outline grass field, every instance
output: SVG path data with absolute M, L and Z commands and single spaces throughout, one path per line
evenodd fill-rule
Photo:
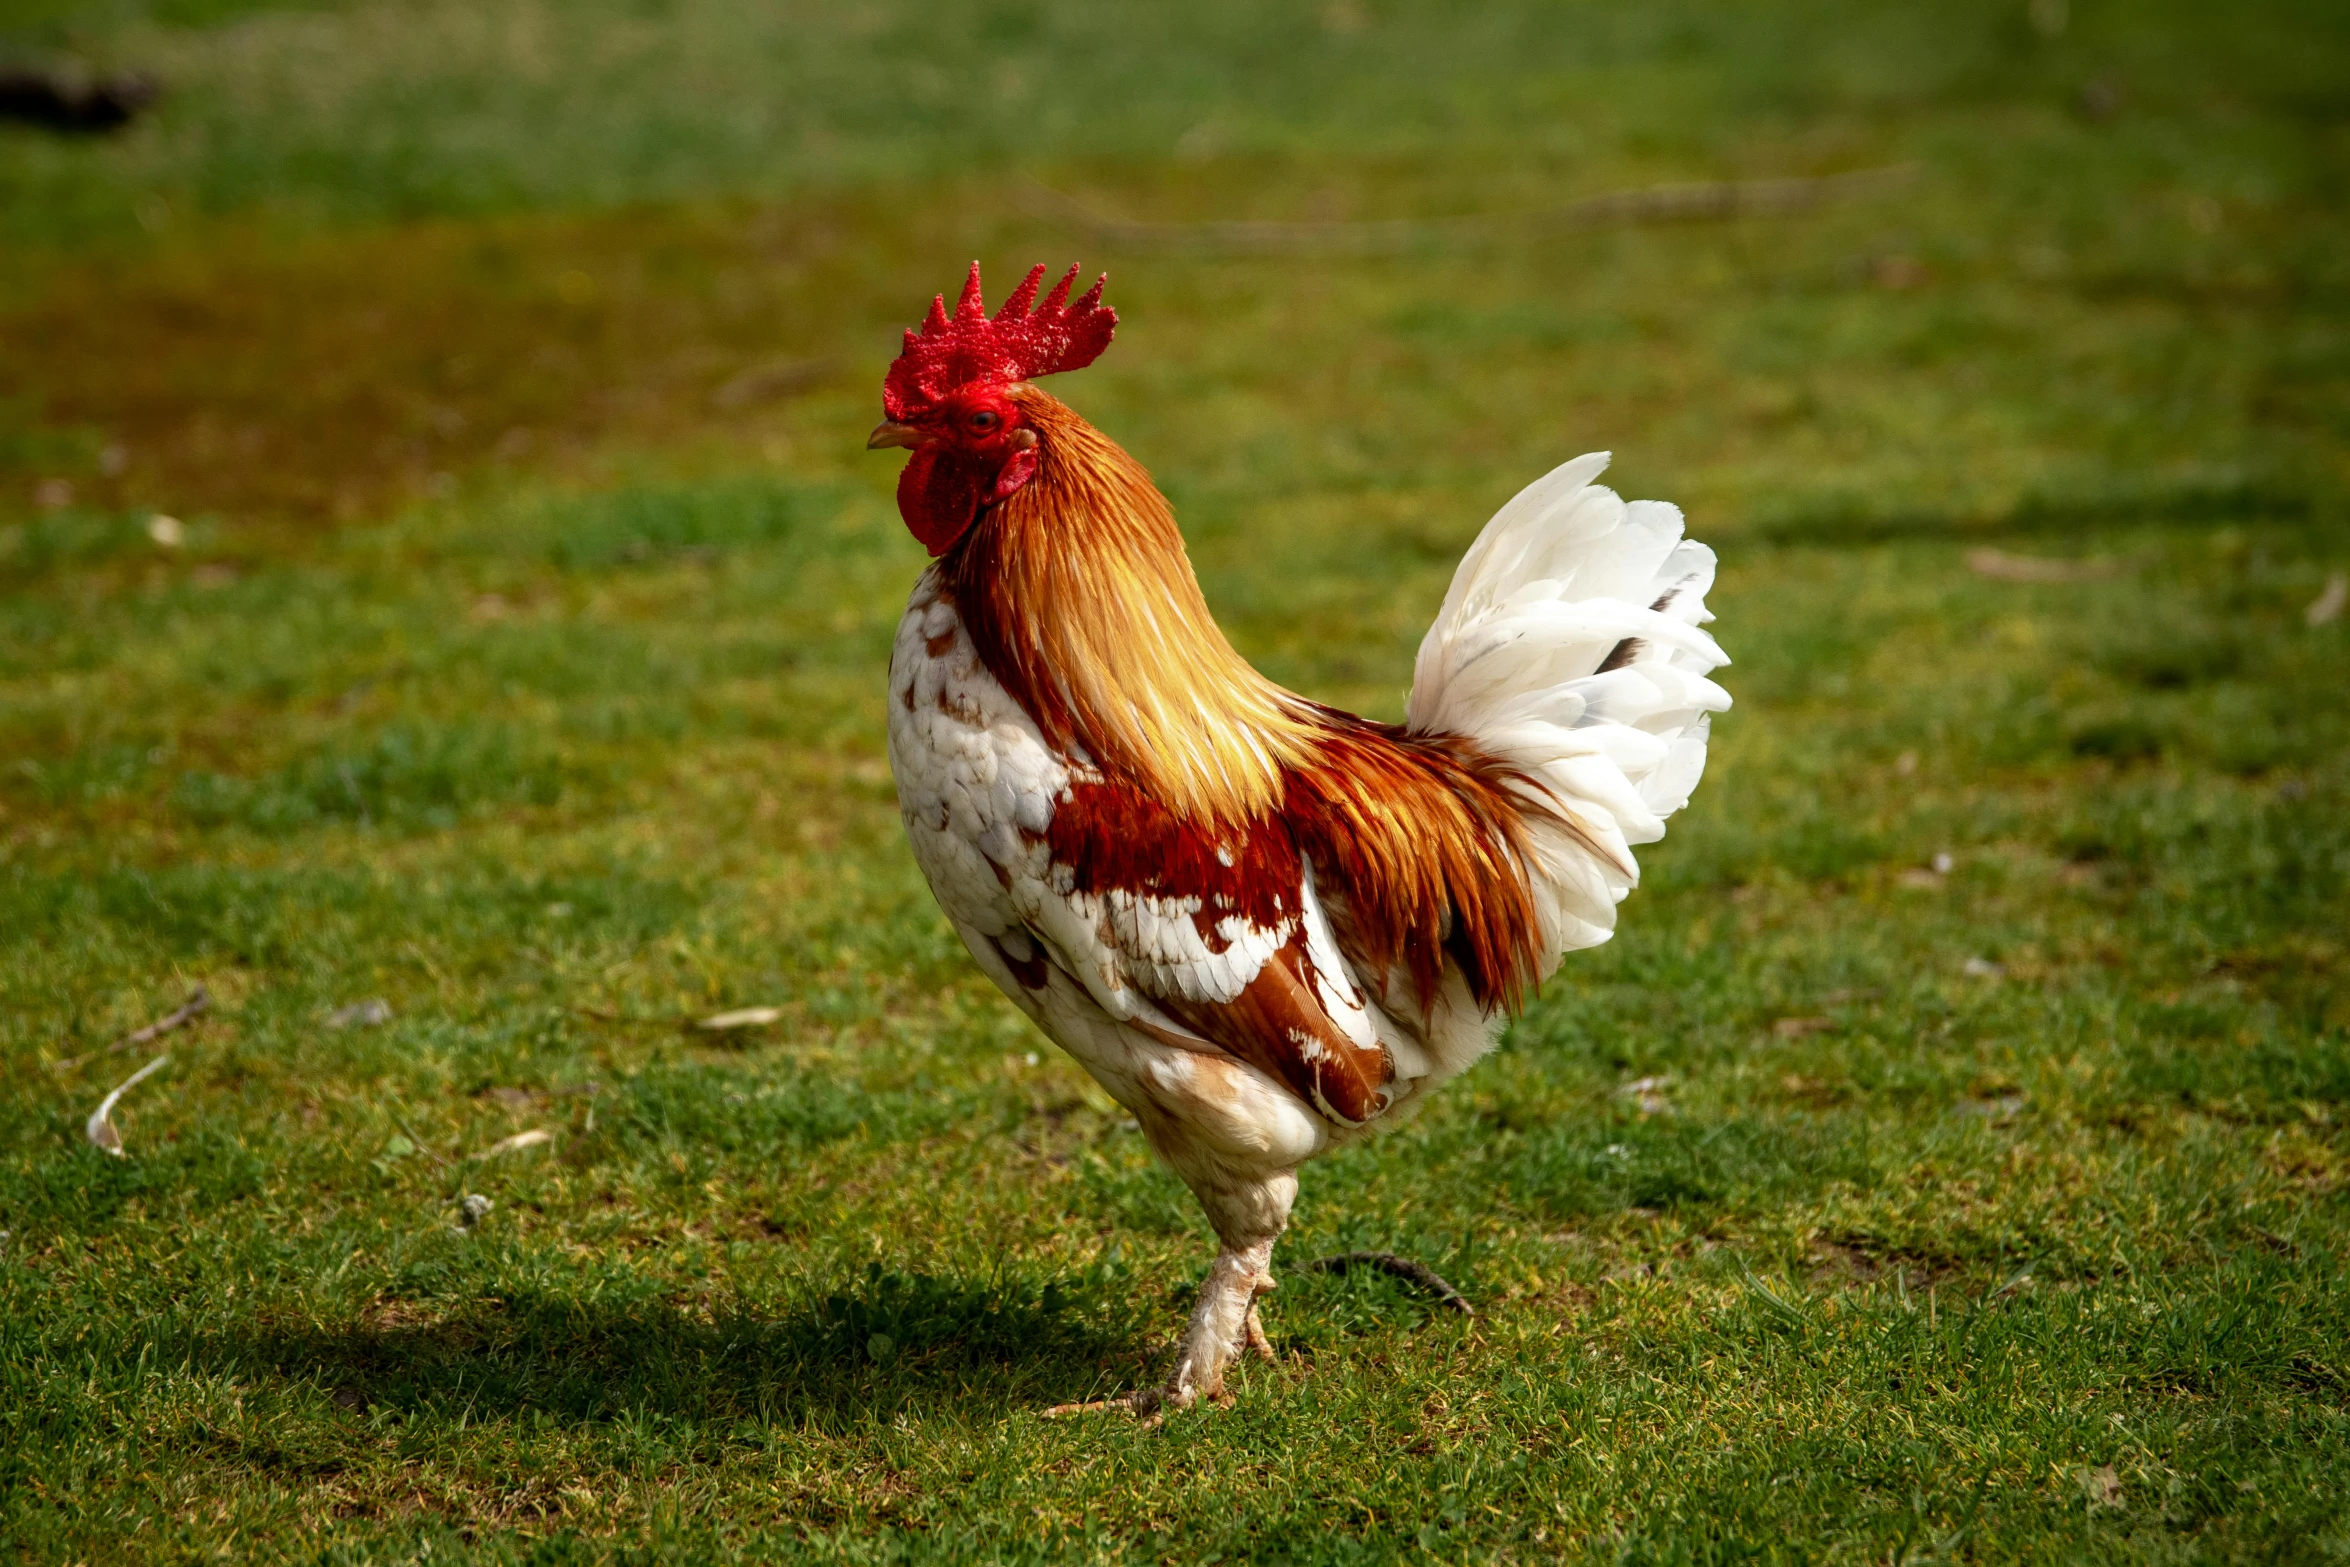
M 171 90 L 150 120 L 99 143 L 0 132 L 0 1542 L 21 1561 L 2332 1561 L 2350 1551 L 2350 616 L 2311 617 L 2350 553 L 2350 23 L 2325 4 L 1560 5 L 752 6 L 736 0 L 368 0 L 347 4 L 22 0 L 0 53 L 154 69 Z M 1390 1282 L 1288 1272 L 1265 1312 L 1283 1359 L 1239 1372 L 1236 1404 L 1146 1428 L 1034 1412 L 1159 1375 L 1210 1237 L 1120 1112 L 974 972 L 905 853 L 881 748 L 888 637 L 921 557 L 889 501 L 896 463 L 859 450 L 896 332 L 976 254 L 1002 285 L 1030 259 L 1105 263 L 1125 326 L 1100 366 L 1055 388 L 1147 462 L 1176 502 L 1217 614 L 1262 668 L 1311 694 L 1390 717 L 1454 559 L 1496 503 L 1565 455 L 1611 447 L 1625 492 L 1676 499 L 1725 563 L 1715 602 L 1738 706 L 1611 946 L 1573 958 L 1491 1059 L 1403 1133 L 1310 1168 L 1285 1258 L 1380 1246 L 1428 1259 L 1479 1304 L 1465 1323 Z M 1782 216 L 1466 235 L 1434 221 L 1673 181 L 1818 175 L 1904 168 L 1872 192 Z M 1377 255 L 1269 254 L 1071 227 L 1037 186 L 1130 220 L 1431 220 Z M 168 1050 L 116 1113 L 127 1157 L 87 1147 L 81 1123 L 108 1088 Z M 202 984 L 212 1010 L 149 1047 L 107 1049 Z M 775 1024 L 709 1035 L 684 1020 L 755 1005 Z

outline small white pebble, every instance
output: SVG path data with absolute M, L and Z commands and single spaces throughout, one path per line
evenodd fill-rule
M 179 519 L 165 514 L 157 513 L 150 516 L 146 525 L 146 531 L 151 540 L 160 547 L 168 549 L 178 549 L 185 543 L 185 527 Z
M 1034 1051 L 1025 1053 L 1023 1060 L 1028 1067 L 1035 1067 L 1040 1063 L 1040 1056 Z
M 1931 858 L 1931 867 L 1939 875 L 1948 875 L 1954 867 L 1954 857 L 1947 852 L 1938 852 Z

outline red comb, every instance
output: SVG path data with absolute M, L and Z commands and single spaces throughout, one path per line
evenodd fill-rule
M 906 331 L 903 350 L 888 370 L 884 390 L 884 408 L 892 419 L 906 419 L 961 386 L 978 381 L 1012 382 L 1090 365 L 1111 340 L 1117 321 L 1115 311 L 1101 303 L 1106 274 L 1073 303 L 1068 296 L 1080 270 L 1074 264 L 1039 305 L 1035 294 L 1047 268 L 1035 265 L 991 320 L 986 313 L 979 264 L 974 262 L 957 308 L 950 318 L 941 295 L 934 302 L 920 329 Z

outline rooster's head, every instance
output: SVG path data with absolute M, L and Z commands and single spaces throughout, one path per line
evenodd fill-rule
M 1114 334 L 1116 313 L 1100 301 L 1106 277 L 1073 302 L 1069 296 L 1079 269 L 1073 265 L 1039 304 L 1036 295 L 1047 268 L 1036 265 L 991 319 L 986 312 L 978 262 L 974 262 L 958 305 L 950 317 L 941 295 L 919 329 L 906 331 L 902 352 L 888 370 L 883 397 L 887 419 L 871 433 L 868 448 L 905 447 L 914 451 L 898 482 L 899 507 L 908 527 L 934 557 L 945 553 L 985 509 L 1016 493 L 1037 472 L 1039 439 L 1018 398 L 1031 378 L 1086 366 L 1096 358 Z

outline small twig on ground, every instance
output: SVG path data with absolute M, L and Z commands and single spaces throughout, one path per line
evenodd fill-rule
M 571 1012 L 599 1021 L 624 1026 L 673 1029 L 691 1021 L 674 1018 L 650 1018 L 626 1016 L 606 1008 L 575 1004 L 568 1008 Z
M 1386 1252 L 1365 1251 L 1333 1255 L 1313 1260 L 1301 1265 L 1301 1271 L 1343 1274 L 1357 1268 L 1371 1268 L 1418 1285 L 1435 1295 L 1440 1305 L 1468 1316 L 1476 1316 L 1475 1310 L 1457 1288 L 1424 1264 Z
M 86 1120 L 84 1134 L 91 1145 L 112 1156 L 127 1157 L 119 1132 L 111 1120 L 113 1110 L 127 1091 L 164 1066 L 169 1061 L 169 1053 L 158 1056 L 110 1091 Z
M 148 1042 L 189 1022 L 210 1008 L 209 990 L 200 984 L 192 989 L 186 1001 L 176 1010 L 120 1039 L 107 1048 L 107 1053 L 114 1054 Z
M 51 1070 L 62 1072 L 102 1054 L 115 1054 L 149 1042 L 190 1022 L 210 1008 L 210 998 L 206 987 L 198 984 L 179 1008 L 113 1042 L 99 1051 L 88 1052 L 53 1064 Z
M 2033 583 L 2070 583 L 2106 579 L 2120 574 L 2125 568 L 2123 563 L 2104 558 L 2068 559 L 2017 555 L 1990 548 L 1970 550 L 1965 558 L 1968 568 L 1977 575 L 1997 580 Z
M 756 1006 L 718 1013 L 695 1020 L 691 1026 L 699 1030 L 713 1032 L 726 1032 L 740 1029 L 769 1026 L 781 1020 L 784 1015 L 782 1008 L 772 1006 Z
M 552 1141 L 553 1133 L 543 1128 L 534 1128 L 505 1137 L 470 1157 L 477 1159 L 485 1159 L 502 1154 L 544 1145 Z
M 2350 600 L 2350 575 L 2338 571 L 2330 574 L 2319 596 L 2306 607 L 2303 618 L 2312 629 L 2326 624 L 2339 617 Z
M 1890 188 L 1911 178 L 1914 166 L 1902 165 L 1815 177 L 1675 183 L 1598 194 L 1554 207 L 1434 218 L 1328 222 L 1218 221 L 1183 223 L 1134 222 L 1105 214 L 1062 192 L 1031 182 L 1021 200 L 1031 213 L 1078 227 L 1109 248 L 1133 251 L 1207 251 L 1225 254 L 1383 255 L 1435 241 L 1489 238 L 1655 222 L 1790 213 Z

